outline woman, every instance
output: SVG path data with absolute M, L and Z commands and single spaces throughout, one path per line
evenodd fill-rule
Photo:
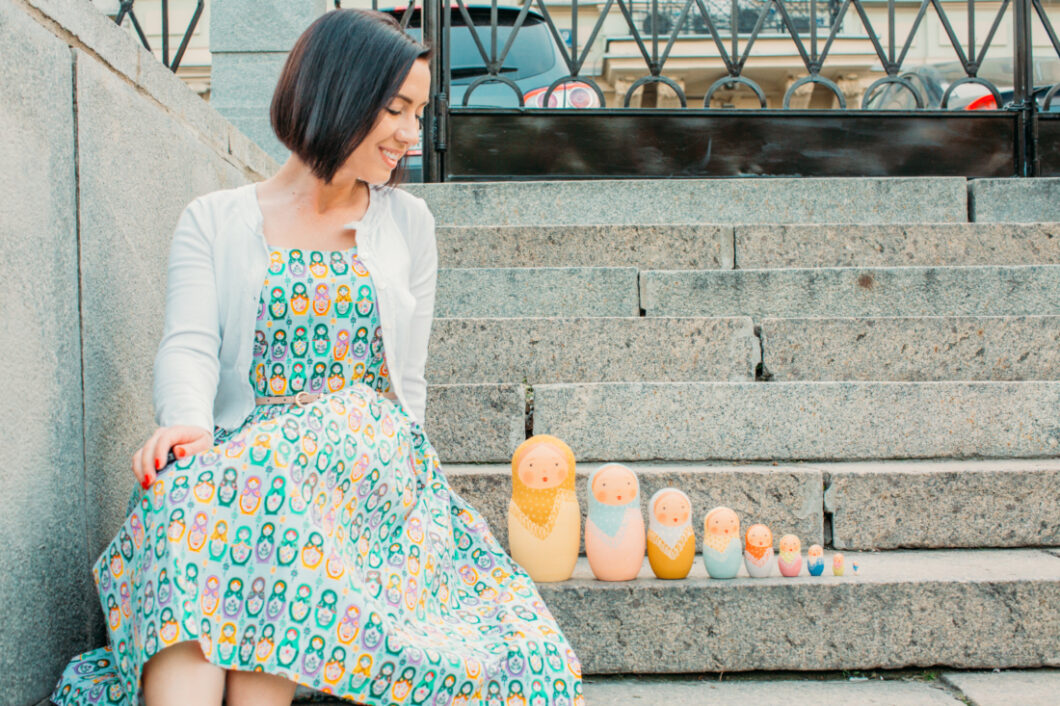
M 580 665 L 525 572 L 507 556 L 478 514 L 451 491 L 422 427 L 426 394 L 424 370 L 435 290 L 436 254 L 433 219 L 422 200 L 391 188 L 399 160 L 417 141 L 420 117 L 429 97 L 429 53 L 386 15 L 343 9 L 323 15 L 298 40 L 285 65 L 271 105 L 272 126 L 292 155 L 275 176 L 260 184 L 210 194 L 191 203 L 178 222 L 170 255 L 165 330 L 155 363 L 155 404 L 159 428 L 133 456 L 133 470 L 142 487 L 121 530 L 93 568 L 109 626 L 110 646 L 75 658 L 52 695 L 56 703 L 134 703 L 140 689 L 148 705 L 222 703 L 266 705 L 291 703 L 296 682 L 365 704 L 517 702 L 571 703 L 581 700 Z

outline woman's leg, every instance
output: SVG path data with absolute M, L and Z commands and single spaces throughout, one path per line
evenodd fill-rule
M 227 685 L 226 706 L 290 706 L 294 695 L 296 684 L 286 678 L 262 672 L 249 672 L 232 670 L 227 672 Z
M 224 694 L 225 680 L 225 670 L 208 662 L 204 657 L 197 641 L 185 641 L 164 649 L 150 659 L 144 666 L 142 684 L 146 706 L 182 706 L 187 704 L 220 705 Z

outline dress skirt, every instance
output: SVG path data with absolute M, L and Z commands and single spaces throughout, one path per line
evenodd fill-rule
M 306 406 L 260 405 L 235 431 L 218 431 L 213 448 L 164 468 L 147 491 L 137 492 L 123 525 L 92 568 L 109 631 L 109 646 L 81 655 L 69 664 L 51 698 L 58 704 L 137 704 L 143 664 L 158 651 L 183 641 L 196 640 L 207 660 L 223 668 L 279 674 L 300 684 L 363 704 L 578 704 L 583 702 L 579 662 L 528 575 L 507 555 L 480 515 L 450 489 L 429 439 L 402 407 L 361 382 L 326 394 Z

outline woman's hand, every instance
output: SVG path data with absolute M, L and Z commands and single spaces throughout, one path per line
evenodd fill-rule
M 156 479 L 157 473 L 166 463 L 167 456 L 171 449 L 178 459 L 184 459 L 187 455 L 203 452 L 211 446 L 212 436 L 208 430 L 195 426 L 170 426 L 158 428 L 142 447 L 135 452 L 132 459 L 132 471 L 141 485 L 145 490 Z

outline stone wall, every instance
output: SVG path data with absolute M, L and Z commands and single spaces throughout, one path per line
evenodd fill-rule
M 0 327 L 0 353 L 9 372 L 0 418 L 5 440 L 0 446 L 0 494 L 6 506 L 0 518 L 0 601 L 0 693 L 5 704 L 33 704 L 46 697 L 69 657 L 104 642 L 102 616 L 90 575 L 90 566 L 120 523 L 133 484 L 129 455 L 154 427 L 151 400 L 152 360 L 161 333 L 167 251 L 171 231 L 183 206 L 198 194 L 263 178 L 277 167 L 272 159 L 187 88 L 143 48 L 85 0 L 0 0 L 0 165 Z

